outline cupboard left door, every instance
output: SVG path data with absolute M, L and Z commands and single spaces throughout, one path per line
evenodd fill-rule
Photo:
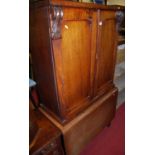
M 53 51 L 55 64 L 57 81 L 58 89 L 60 100 L 64 115 L 68 119 L 78 114 L 82 110 L 90 104 L 90 99 L 91 97 L 94 71 L 95 55 L 95 48 L 96 40 L 95 42 L 96 30 L 96 26 L 95 22 L 96 18 L 96 14 L 87 9 L 73 8 L 66 8 L 62 8 L 63 14 L 63 18 L 59 22 L 59 29 L 57 26 L 58 32 L 60 29 L 60 35 L 55 36 L 59 36 L 51 40 L 53 47 Z M 51 26 L 54 26 L 56 21 L 53 20 L 51 23 Z

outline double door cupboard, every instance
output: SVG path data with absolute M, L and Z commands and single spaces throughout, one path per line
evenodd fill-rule
M 113 81 L 116 57 L 117 37 L 117 31 L 122 15 L 122 8 L 117 6 L 108 6 L 86 3 L 71 2 L 67 1 L 52 0 L 46 1 L 39 1 L 31 2 L 30 7 L 30 49 L 32 56 L 33 66 L 35 79 L 37 82 L 37 86 L 42 107 L 55 118 L 62 123 L 64 123 L 72 119 L 89 106 L 93 104 L 111 90 L 115 87 Z M 114 102 L 116 104 L 116 97 Z

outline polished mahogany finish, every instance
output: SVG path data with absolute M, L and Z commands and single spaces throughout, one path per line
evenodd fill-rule
M 123 8 L 119 6 L 107 6 L 95 4 L 91 4 L 56 0 L 48 1 L 38 1 L 30 3 L 30 47 L 32 54 L 34 73 L 37 84 L 42 107 L 48 111 L 53 116 L 61 122 L 66 122 L 72 119 L 85 109 L 95 103 L 96 100 L 100 97 L 104 97 L 104 95 L 114 88 L 113 79 L 116 56 L 117 34 L 117 19 L 119 14 L 117 12 L 122 10 Z

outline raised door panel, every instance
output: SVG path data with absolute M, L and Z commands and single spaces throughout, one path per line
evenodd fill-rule
M 117 42 L 116 37 L 117 39 L 116 27 L 116 23 L 115 12 L 113 11 L 98 11 L 98 26 L 97 49 L 97 53 L 96 57 L 97 61 L 96 66 L 96 71 L 95 90 L 95 94 L 102 94 L 109 88 L 113 87 L 113 78 L 115 65 L 116 49 Z
M 94 61 L 95 61 L 94 57 L 95 53 L 93 51 L 94 48 L 92 40 L 93 32 L 92 30 L 95 28 L 92 24 L 93 13 L 88 10 L 82 9 L 74 9 L 64 8 L 63 10 L 64 16 L 61 22 L 61 38 L 52 40 L 53 46 L 53 50 L 55 62 L 57 81 L 59 96 L 62 111 L 67 118 L 70 115 L 75 114 L 86 106 L 90 103 L 90 101 L 93 79 L 92 74 L 93 76 Z

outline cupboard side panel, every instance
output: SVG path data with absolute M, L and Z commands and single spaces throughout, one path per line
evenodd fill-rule
M 47 7 L 41 7 L 39 8 L 32 8 L 30 11 L 30 50 L 32 54 L 32 56 L 33 66 L 35 79 L 37 83 L 37 86 L 41 103 L 50 111 L 51 111 L 57 115 L 60 116 L 60 112 L 58 99 L 57 95 L 55 79 L 54 75 L 53 60 L 50 49 L 49 32 L 49 27 L 48 23 L 49 17 L 48 18 L 49 8 Z

